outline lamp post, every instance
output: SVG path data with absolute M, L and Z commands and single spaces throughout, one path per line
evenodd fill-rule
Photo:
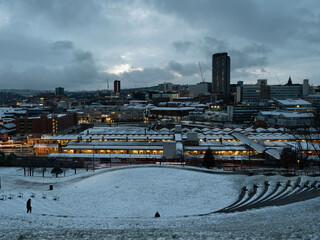
M 94 168 L 94 144 L 92 147 L 93 151 L 92 163 L 92 167 L 93 173 L 95 171 Z
M 109 154 L 110 162 L 110 167 L 111 169 L 112 165 L 111 162 L 112 164 L 111 157 L 111 150 Z

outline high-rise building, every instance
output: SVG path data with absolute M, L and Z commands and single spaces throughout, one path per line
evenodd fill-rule
M 120 94 L 120 89 L 121 91 L 120 84 L 120 80 L 115 80 L 114 83 L 114 93 L 115 95 Z
M 64 88 L 60 87 L 56 87 L 58 88 L 55 88 L 56 95 L 63 95 L 64 93 Z
M 309 79 L 308 81 L 308 79 L 304 79 L 303 82 L 303 91 L 302 89 L 303 93 L 303 96 L 305 96 L 309 95 L 310 91 Z
M 217 53 L 213 55 L 212 60 L 212 83 L 213 97 L 214 101 L 222 100 L 223 102 L 228 103 L 230 102 L 230 58 L 227 53 Z

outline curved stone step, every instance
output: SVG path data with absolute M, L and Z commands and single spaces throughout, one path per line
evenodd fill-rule
M 319 182 L 317 181 L 315 181 L 311 184 L 311 188 L 316 188 Z
M 232 207 L 237 205 L 242 201 L 244 200 L 247 192 L 248 191 L 246 187 L 242 187 L 241 194 L 240 192 L 238 200 L 233 203 L 230 205 L 224 208 L 217 211 L 216 212 L 216 213 L 221 212 L 222 212 L 227 209 L 232 208 Z
M 285 198 L 290 195 L 303 190 L 304 188 L 304 187 L 309 185 L 310 181 L 308 181 L 305 183 L 301 185 L 300 186 L 301 182 L 301 178 L 299 177 L 295 183 L 289 191 L 288 191 L 279 197 L 278 199 Z
M 268 181 L 265 181 L 264 184 L 264 189 L 257 198 L 252 201 L 249 204 L 248 202 L 248 206 L 249 206 L 258 202 L 265 197 L 267 192 L 268 192 L 270 185 Z
M 210 213 L 208 214 L 217 213 L 223 213 L 242 212 L 247 210 L 260 208 L 270 206 L 280 206 L 303 201 L 309 200 L 315 198 L 320 197 L 320 186 L 316 180 L 310 186 L 310 180 L 301 185 L 300 186 L 301 181 L 300 177 L 295 183 L 295 185 L 291 187 L 291 182 L 292 181 L 288 180 L 285 186 L 279 191 L 281 184 L 279 181 L 270 193 L 266 195 L 269 188 L 269 184 L 265 181 L 265 187 L 263 191 L 257 196 L 257 190 L 258 186 L 255 184 L 253 189 L 246 197 L 246 191 L 242 190 L 238 200 L 229 206 L 218 211 Z M 255 195 L 257 198 L 253 199 Z
M 256 195 L 258 186 L 255 184 L 254 183 L 253 189 L 250 193 L 249 191 L 248 197 L 243 201 L 237 205 L 236 205 L 233 207 L 226 209 L 225 212 L 233 212 L 234 210 L 235 209 L 236 209 L 247 204 L 252 198 Z
M 280 205 L 284 205 L 297 202 L 303 201 L 318 197 L 320 196 L 320 189 L 312 188 L 304 188 L 304 190 L 296 194 L 294 194 L 284 199 L 282 199 L 274 203 L 274 205 L 278 206 Z
M 270 183 L 269 185 L 268 181 L 265 181 L 264 186 L 265 186 L 262 192 L 254 199 L 253 200 L 246 203 L 233 209 L 233 211 L 237 211 L 242 209 L 246 209 L 253 204 L 260 200 L 267 192 L 269 188 Z
M 266 196 L 250 206 L 251 207 L 256 208 L 253 206 L 255 206 L 268 199 L 271 197 L 273 197 L 279 190 L 282 185 L 280 182 L 277 182 L 276 186 L 275 187 L 272 192 L 271 192 Z
M 266 200 L 267 201 L 271 201 L 275 199 L 276 199 L 281 196 L 289 190 L 291 186 L 291 182 L 289 179 L 286 184 L 282 190 L 272 197 Z
M 285 205 L 287 204 L 296 202 L 297 201 L 292 201 L 300 196 L 304 195 L 307 189 L 303 187 L 301 187 L 301 190 L 300 188 L 299 193 L 293 193 L 292 195 L 277 199 L 274 200 L 269 202 L 268 203 L 269 206 L 278 206 Z
M 320 196 L 320 189 L 317 189 L 316 186 L 317 183 L 314 183 L 310 186 L 309 187 L 310 181 L 307 181 L 301 188 L 301 186 L 296 188 L 296 191 L 289 195 L 283 196 L 281 199 L 280 197 L 269 201 L 268 200 L 262 203 L 258 206 L 255 206 L 260 208 L 262 207 L 273 206 L 280 206 L 288 204 L 294 203 L 311 199 Z M 251 208 L 247 208 L 246 210 L 249 209 L 253 209 Z
M 262 208 L 263 207 L 270 206 L 274 205 L 275 201 L 279 198 L 285 194 L 286 194 L 291 191 L 290 187 L 292 186 L 290 185 L 291 181 L 289 179 L 286 184 L 282 190 L 278 191 L 279 187 L 280 189 L 281 184 L 282 183 L 278 182 L 274 190 L 267 196 L 261 200 L 251 204 L 252 205 L 245 206 L 244 207 L 235 209 L 238 211 L 244 211 L 252 209 Z M 297 184 L 301 181 L 299 178 L 296 182 L 296 185 L 294 185 L 294 189 L 295 188 L 299 186 Z

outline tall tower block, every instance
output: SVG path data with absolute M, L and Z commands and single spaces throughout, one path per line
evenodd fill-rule
M 225 104 L 230 102 L 230 58 L 227 53 L 215 53 L 217 54 L 213 54 L 212 61 L 212 83 L 213 97 L 214 101 L 222 100 Z

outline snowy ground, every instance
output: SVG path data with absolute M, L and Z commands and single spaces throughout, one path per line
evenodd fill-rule
M 239 213 L 225 214 L 214 214 L 200 217 L 194 215 L 213 211 L 223 208 L 236 200 L 242 186 L 250 186 L 254 183 L 262 185 L 265 180 L 269 180 L 271 184 L 289 179 L 279 176 L 252 176 L 212 174 L 183 170 L 167 167 L 151 167 L 133 168 L 104 169 L 93 172 L 79 171 L 75 176 L 72 171 L 66 172 L 66 177 L 55 178 L 48 174 L 43 179 L 40 172 L 34 177 L 24 177 L 22 169 L 12 168 L 0 168 L 1 185 L 0 196 L 13 194 L 15 198 L 0 201 L 0 239 L 110 239 L 114 238 L 127 239 L 166 239 L 170 238 L 183 239 L 246 239 L 319 239 L 320 200 L 316 199 L 280 207 L 271 207 Z M 27 214 L 25 206 L 27 200 L 33 192 L 35 196 L 32 200 L 33 214 Z M 156 211 L 160 212 L 161 218 L 156 220 L 153 216 Z M 49 184 L 54 184 L 54 191 L 49 191 Z M 17 197 L 18 193 L 24 193 L 22 198 Z M 58 197 L 60 201 L 54 201 L 53 197 Z M 314 181 L 318 179 L 309 178 Z

